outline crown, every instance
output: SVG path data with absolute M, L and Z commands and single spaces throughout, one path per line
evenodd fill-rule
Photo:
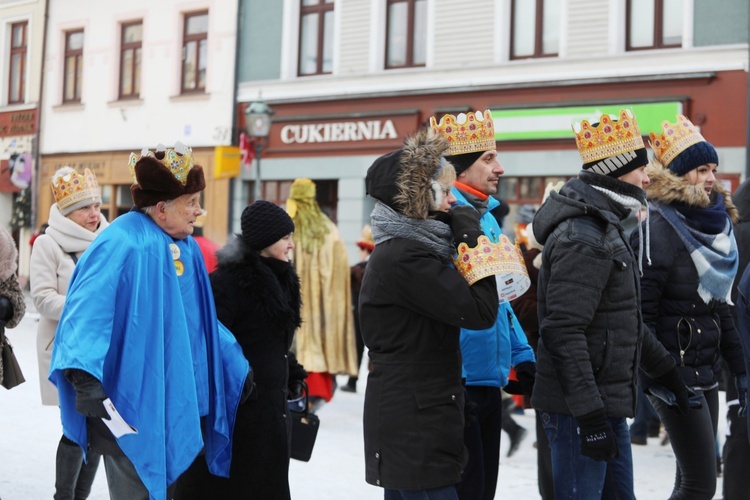
M 520 249 L 517 244 L 513 244 L 506 235 L 501 234 L 498 243 L 492 243 L 486 235 L 479 236 L 476 247 L 471 248 L 465 243 L 459 243 L 458 248 L 458 254 L 454 261 L 454 266 L 470 285 L 487 276 L 496 275 L 497 285 L 500 303 L 513 300 L 525 292 L 530 286 L 530 279 Z
M 575 136 L 578 149 L 584 164 L 586 164 L 638 149 L 645 148 L 635 117 L 629 109 L 621 109 L 618 120 L 615 116 L 606 114 L 602 115 L 597 126 L 592 126 L 588 120 L 583 120 L 579 123 L 572 126 Z
M 190 171 L 194 166 L 194 161 L 192 153 L 192 149 L 177 141 L 174 149 L 167 149 L 161 144 L 158 145 L 155 153 L 150 151 L 146 147 L 141 151 L 141 155 L 137 156 L 135 153 L 131 153 L 129 158 L 128 165 L 134 184 L 139 184 L 135 170 L 135 166 L 140 159 L 147 156 L 154 158 L 166 166 L 180 183 L 185 186 L 187 182 L 187 177 Z
M 67 208 L 86 200 L 97 200 L 101 201 L 101 194 L 96 176 L 87 168 L 82 175 L 72 169 L 63 175 L 53 177 L 52 182 L 52 188 L 54 197 L 59 209 L 63 211 Z
M 660 134 L 650 132 L 650 145 L 654 152 L 655 157 L 665 168 L 683 151 L 696 143 L 706 141 L 700 133 L 686 116 L 678 114 L 676 123 L 673 124 L 666 120 L 662 122 L 662 129 Z
M 443 116 L 438 124 L 434 117 L 430 117 L 430 126 L 433 133 L 442 135 L 448 140 L 450 147 L 448 154 L 452 156 L 476 152 L 482 152 L 496 149 L 496 145 L 493 119 L 489 110 L 485 110 L 483 113 L 479 111 L 459 114 L 457 117 L 449 114 Z

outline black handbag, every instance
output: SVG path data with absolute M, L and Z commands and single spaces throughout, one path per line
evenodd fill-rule
M 10 389 L 25 382 L 20 366 L 13 352 L 12 347 L 4 333 L 4 322 L 0 331 L 0 384 L 7 389 Z
M 314 447 L 319 427 L 319 419 L 317 415 L 309 412 L 308 403 L 308 388 L 306 382 L 300 381 L 302 397 L 299 405 L 303 410 L 294 410 L 294 401 L 290 401 L 290 412 L 292 416 L 291 458 L 305 462 L 309 461 Z

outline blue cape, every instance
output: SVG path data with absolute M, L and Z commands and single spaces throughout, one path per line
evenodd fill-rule
M 56 333 L 49 378 L 58 388 L 64 434 L 85 449 L 88 441 L 86 419 L 75 410 L 75 392 L 62 370 L 73 368 L 86 371 L 102 382 L 105 391 L 123 417 L 139 433 L 124 435 L 116 441 L 132 463 L 153 498 L 165 498 L 167 489 L 193 461 L 205 445 L 206 460 L 212 473 L 227 477 L 230 467 L 232 434 L 237 407 L 249 367 L 236 338 L 217 321 L 210 284 L 200 250 L 193 239 L 175 240 L 158 227 L 149 216 L 139 212 L 129 212 L 116 219 L 89 247 L 79 261 L 72 276 L 62 316 Z M 176 248 L 184 271 L 179 277 L 172 251 Z

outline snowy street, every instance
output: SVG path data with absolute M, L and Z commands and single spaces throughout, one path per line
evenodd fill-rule
M 52 498 L 54 491 L 55 452 L 61 433 L 58 408 L 41 406 L 39 394 L 35 342 L 38 315 L 27 298 L 27 315 L 19 326 L 6 332 L 13 346 L 27 381 L 10 391 L 0 387 L 0 499 L 5 500 L 32 500 Z M 311 462 L 291 461 L 290 480 L 293 498 L 317 500 L 356 500 L 382 499 L 382 489 L 365 484 L 361 417 L 366 377 L 360 379 L 357 393 L 336 392 L 332 401 L 318 411 L 321 425 Z M 538 499 L 533 411 L 527 410 L 524 415 L 514 415 L 514 419 L 529 431 L 518 452 L 511 458 L 506 457 L 508 445 L 507 435 L 503 436 L 499 482 L 496 498 L 519 499 Z M 674 476 L 674 459 L 669 446 L 660 446 L 658 438 L 651 438 L 647 446 L 634 446 L 636 494 L 639 500 L 654 500 L 668 497 Z M 103 500 L 108 498 L 103 464 L 99 469 L 90 500 Z M 723 439 L 725 423 L 720 421 L 720 435 Z M 715 498 L 721 498 L 721 477 Z M 347 380 L 341 376 L 338 381 L 341 386 Z M 723 420 L 724 407 L 721 393 Z

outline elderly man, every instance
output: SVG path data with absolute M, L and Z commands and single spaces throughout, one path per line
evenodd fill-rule
M 120 217 L 101 234 L 80 259 L 72 277 L 65 306 L 56 335 L 49 378 L 59 390 L 64 434 L 87 451 L 88 447 L 104 456 L 111 499 L 171 499 L 170 488 L 202 450 L 212 473 L 227 476 L 231 459 L 231 436 L 236 410 L 245 387 L 252 388 L 248 365 L 236 340 L 217 320 L 209 281 L 199 248 L 191 236 L 196 218 L 201 214 L 200 193 L 206 186 L 202 168 L 194 163 L 191 150 L 179 144 L 174 150 L 143 152 L 141 156 L 131 155 L 129 165 L 134 182 L 131 188 L 135 208 Z M 118 421 L 115 408 L 126 424 L 117 429 L 112 423 Z

